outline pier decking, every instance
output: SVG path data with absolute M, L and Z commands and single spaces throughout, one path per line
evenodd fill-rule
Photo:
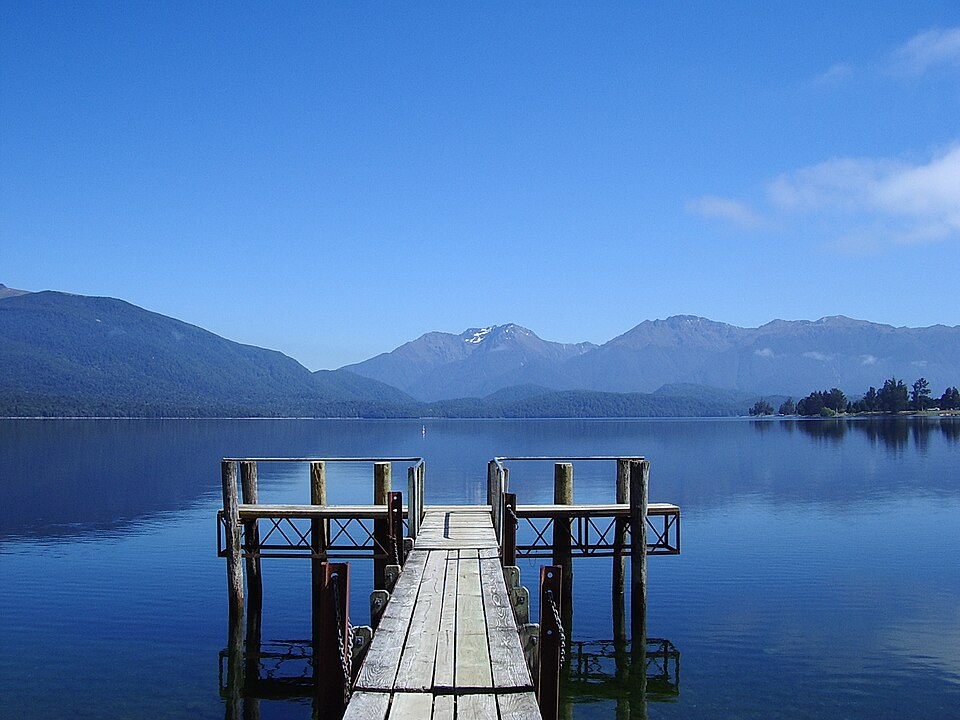
M 499 559 L 499 550 L 488 507 L 433 507 L 426 510 L 414 550 L 410 552 L 356 682 L 355 691 L 344 717 L 356 720 L 374 720 L 412 718 L 492 718 L 527 720 L 541 717 L 533 690 L 533 681 L 525 662 Z
M 616 461 L 616 503 L 579 505 L 573 503 L 573 465 L 569 462 L 554 463 L 554 504 L 522 505 L 509 489 L 509 471 L 503 461 L 542 460 L 546 458 L 496 458 L 488 464 L 487 505 L 428 506 L 424 502 L 425 463 L 420 458 L 270 458 L 224 459 L 221 463 L 224 505 L 218 516 L 218 553 L 226 559 L 230 618 L 227 650 L 222 653 L 221 680 L 227 718 L 257 717 L 260 698 L 313 697 L 313 717 L 358 720 L 489 718 L 496 720 L 554 720 L 558 717 L 560 672 L 570 647 L 572 560 L 577 557 L 611 557 L 614 642 L 626 645 L 625 578 L 629 559 L 631 663 L 646 668 L 646 557 L 680 552 L 680 507 L 669 503 L 648 503 L 649 462 L 642 458 L 596 457 L 559 459 Z M 310 562 L 312 640 L 276 649 L 261 639 L 262 558 L 305 558 Z M 258 502 L 257 464 L 272 462 L 309 462 L 310 505 L 271 505 Z M 338 506 L 326 503 L 326 463 L 373 463 L 373 504 Z M 346 559 L 368 559 L 374 564 L 370 627 L 350 622 L 350 566 Z M 553 564 L 539 569 L 539 625 L 529 622 L 530 592 L 521 585 L 517 558 L 549 558 Z M 393 463 L 408 463 L 406 496 L 390 490 Z M 301 669 L 298 676 L 279 672 L 282 663 Z

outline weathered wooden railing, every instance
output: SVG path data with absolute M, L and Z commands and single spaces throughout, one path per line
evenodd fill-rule
M 642 457 L 594 456 L 562 457 L 495 457 L 488 465 L 488 501 L 491 505 L 505 565 L 513 565 L 519 557 L 551 557 L 554 564 L 563 568 L 564 590 L 564 623 L 572 619 L 573 558 L 578 557 L 613 557 L 612 593 L 615 636 L 625 638 L 626 629 L 625 606 L 626 561 L 631 562 L 631 636 L 640 642 L 646 635 L 647 555 L 674 555 L 680 553 L 680 507 L 672 504 L 648 502 L 650 463 Z M 616 461 L 616 504 L 574 504 L 573 461 Z M 507 462 L 554 462 L 554 504 L 522 505 L 509 489 L 510 472 Z M 525 540 L 518 538 L 518 526 L 527 531 Z
M 424 501 L 425 465 L 421 458 L 227 458 L 222 463 L 224 506 L 218 515 L 218 553 L 227 559 L 231 625 L 226 667 L 227 715 L 237 717 L 240 690 L 254 700 L 258 689 L 268 692 L 272 682 L 260 682 L 260 615 L 262 604 L 261 558 L 300 558 L 311 559 L 313 632 L 310 665 L 313 695 L 334 718 L 342 711 L 373 631 L 371 627 L 353 628 L 349 621 L 349 566 L 343 559 L 371 558 L 374 565 L 374 591 L 371 596 L 371 625 L 374 629 L 390 604 L 390 592 L 419 533 L 426 509 Z M 504 584 L 495 594 L 506 591 L 522 650 L 531 669 L 541 714 L 549 720 L 556 717 L 559 706 L 560 669 L 571 650 L 573 558 L 613 557 L 614 641 L 622 648 L 626 640 L 624 589 L 627 558 L 631 563 L 631 624 L 634 661 L 646 651 L 646 556 L 680 553 L 680 509 L 677 505 L 648 503 L 649 463 L 641 457 L 494 458 L 488 465 L 489 519 L 481 555 L 501 564 Z M 258 502 L 257 464 L 267 462 L 309 462 L 311 505 L 269 505 Z M 370 463 L 373 467 L 373 505 L 335 506 L 327 504 L 326 463 Z M 508 461 L 555 461 L 553 505 L 523 505 L 510 490 Z M 573 504 L 573 461 L 616 461 L 616 503 L 605 504 Z M 541 568 L 540 625 L 529 624 L 529 592 L 520 585 L 517 558 L 552 558 L 553 566 Z M 408 462 L 407 507 L 400 493 L 391 491 L 393 462 Z M 438 532 L 435 520 L 425 526 L 423 548 L 443 547 L 445 531 Z M 244 615 L 244 573 L 249 594 L 245 663 L 241 622 Z M 366 697 L 350 709 L 360 717 L 381 700 Z M 302 678 L 278 682 L 277 691 L 288 694 L 305 684 Z M 433 508 L 437 511 L 478 517 L 479 508 Z M 457 548 L 470 546 L 475 521 L 468 521 L 466 535 L 459 538 Z M 509 687 L 502 702 L 519 703 L 518 687 Z M 463 708 L 483 705 L 472 689 Z M 448 699 L 442 686 L 436 699 Z M 403 707 L 411 698 L 398 696 Z M 252 682 L 244 686 L 244 671 Z M 354 645 L 353 634 L 362 639 Z

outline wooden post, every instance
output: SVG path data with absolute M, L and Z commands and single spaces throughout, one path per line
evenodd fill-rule
M 320 555 L 326 551 L 328 539 L 328 522 L 320 519 L 311 519 L 311 552 L 313 556 L 311 563 L 311 581 L 312 607 L 317 608 L 322 602 L 324 578 L 324 565 L 325 559 Z M 312 505 L 327 505 L 325 466 L 324 461 L 312 461 L 310 465 L 310 496 Z M 315 648 L 319 638 L 314 637 Z M 317 626 L 315 621 L 314 628 L 316 633 Z
M 242 623 L 244 611 L 244 584 L 241 545 L 241 526 L 239 518 L 239 506 L 237 482 L 237 462 L 224 460 L 221 464 L 224 519 L 225 529 L 225 548 L 227 555 L 227 573 L 229 610 L 231 622 Z
M 421 460 L 418 467 L 418 527 L 423 518 L 425 502 L 425 461 Z
M 310 465 L 310 479 L 311 505 L 327 506 L 327 493 L 324 461 L 312 461 Z M 315 556 L 325 552 L 329 538 L 329 520 L 312 519 L 311 524 L 311 550 Z
M 373 505 L 388 505 L 388 494 L 392 488 L 392 469 L 390 463 L 378 462 L 374 464 L 374 482 Z M 386 552 L 389 556 L 390 552 L 387 535 L 388 523 L 385 519 L 373 521 L 375 552 Z M 381 558 L 374 558 L 374 589 L 382 589 L 386 588 L 385 575 L 385 567 L 393 559 Z
M 517 499 L 515 493 L 504 493 L 504 512 L 502 565 L 507 566 L 516 566 L 516 550 L 517 535 L 516 512 Z
M 563 597 L 563 610 L 562 621 L 567 630 L 567 640 L 571 639 L 570 629 L 572 625 L 573 604 L 572 599 L 573 577 L 572 548 L 572 519 L 562 519 L 558 517 L 554 519 L 553 543 L 554 545 L 553 564 L 562 567 L 563 575 L 562 587 Z M 555 463 L 554 504 L 561 505 L 573 505 L 573 465 L 569 463 Z
M 408 468 L 408 535 L 415 540 L 418 534 L 419 526 L 419 492 L 418 473 L 416 468 L 412 466 Z
M 258 522 L 254 520 L 243 522 L 243 536 L 246 555 L 246 576 L 247 594 L 244 684 L 249 684 L 259 681 L 259 656 L 261 651 L 262 631 L 262 603 L 263 597 L 261 567 L 259 552 L 260 544 Z M 241 461 L 239 465 L 241 482 L 241 497 L 244 504 L 258 504 L 258 482 L 257 465 L 255 461 Z M 243 702 L 243 720 L 257 720 L 260 716 L 259 699 L 247 696 Z
M 313 610 L 313 626 L 314 680 L 317 699 L 329 709 L 323 716 L 341 717 L 348 699 L 345 689 L 352 679 L 344 674 L 343 658 L 351 656 L 352 649 L 349 645 L 349 563 L 322 563 L 320 593 L 314 597 Z
M 612 585 L 613 624 L 615 644 L 625 645 L 627 637 L 625 607 L 625 583 L 627 559 L 627 535 L 629 519 L 623 518 L 617 518 L 615 525 L 614 545 L 615 549 L 613 560 Z M 618 458 L 616 466 L 616 504 L 629 504 L 629 460 L 625 458 Z
M 500 520 L 502 506 L 503 476 L 495 460 L 488 463 L 488 476 L 487 503 L 491 508 L 492 522 L 497 540 L 500 541 L 502 536 Z
M 243 523 L 243 530 L 244 548 L 247 554 L 246 563 L 246 581 L 251 615 L 260 615 L 259 610 L 262 606 L 262 586 L 261 563 L 259 555 L 259 532 L 257 520 L 248 520 Z M 240 461 L 240 471 L 242 498 L 244 504 L 258 504 L 258 480 L 257 465 L 255 461 Z M 254 611 L 254 605 L 257 605 L 257 612 Z
M 389 492 L 388 497 L 388 528 L 387 533 L 391 564 L 403 566 L 405 559 L 405 552 L 403 540 L 403 507 L 402 492 Z
M 221 467 L 225 545 L 227 568 L 228 600 L 228 645 L 226 685 L 228 692 L 226 716 L 240 719 L 242 695 L 244 682 L 243 641 L 244 591 L 243 565 L 241 547 L 241 526 L 239 518 L 237 476 L 237 462 L 222 460 Z
M 559 695 L 561 660 L 562 636 L 566 630 L 557 623 L 557 618 L 562 612 L 562 568 L 558 566 L 541 566 L 540 583 L 540 657 L 537 687 L 538 704 L 544 720 L 556 720 L 559 710 Z M 552 612 L 555 606 L 557 613 Z
M 648 506 L 649 464 L 648 460 L 629 460 L 631 524 L 631 635 L 634 652 L 641 646 L 645 652 L 646 643 L 647 536 L 646 527 Z

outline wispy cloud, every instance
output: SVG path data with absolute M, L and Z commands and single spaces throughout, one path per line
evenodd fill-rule
M 707 195 L 687 201 L 686 208 L 688 212 L 710 218 L 719 218 L 733 223 L 743 228 L 751 229 L 761 227 L 764 223 L 763 218 L 757 214 L 744 202 L 712 195 Z
M 836 63 L 825 71 L 813 78 L 809 83 L 815 87 L 828 87 L 841 84 L 853 75 L 854 69 L 849 63 Z
M 960 236 L 960 143 L 935 155 L 925 162 L 913 163 L 890 159 L 850 158 L 832 160 L 781 175 L 768 184 L 768 197 L 775 208 L 790 214 L 833 213 L 838 226 L 848 228 L 838 236 L 845 242 L 858 242 L 861 236 L 900 243 L 930 242 Z
M 932 154 L 926 159 L 912 162 L 893 158 L 840 158 L 786 172 L 766 183 L 765 202 L 758 213 L 743 201 L 710 195 L 686 202 L 688 212 L 735 223 L 746 229 L 805 227 L 829 228 L 830 237 L 823 239 L 823 247 L 838 253 L 857 256 L 877 254 L 891 245 L 921 244 L 960 238 L 960 145 L 959 141 L 948 148 Z
M 950 28 L 935 28 L 916 34 L 905 42 L 873 60 L 861 65 L 855 65 L 848 62 L 837 62 L 819 74 L 809 79 L 806 84 L 811 87 L 825 89 L 844 85 L 854 77 L 885 76 L 919 76 L 936 68 L 951 67 L 960 69 L 960 26 Z
M 893 52 L 892 59 L 896 70 L 911 74 L 921 74 L 936 66 L 948 65 L 960 67 L 960 28 L 930 29 L 913 37 Z

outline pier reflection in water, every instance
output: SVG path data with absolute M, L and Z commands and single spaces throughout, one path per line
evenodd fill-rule
M 675 702 L 680 694 L 680 651 L 667 639 L 647 638 L 646 643 L 635 648 L 630 642 L 611 640 L 580 640 L 569 643 L 566 652 L 567 661 L 563 676 L 560 717 L 571 717 L 574 705 L 608 701 L 615 702 L 617 720 L 647 718 L 647 702 Z M 226 718 L 252 720 L 260 718 L 260 701 L 283 701 L 300 700 L 312 703 L 312 718 L 323 718 L 327 700 L 318 696 L 312 645 L 309 640 L 281 640 L 258 644 L 248 641 L 245 647 L 221 650 L 219 658 L 220 695 L 226 701 Z

